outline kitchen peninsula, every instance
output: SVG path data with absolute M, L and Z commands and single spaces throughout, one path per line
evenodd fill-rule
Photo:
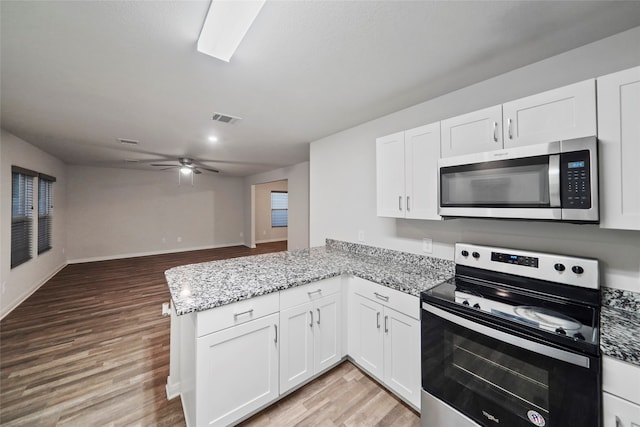
M 244 419 L 330 369 L 347 357 L 415 409 L 419 410 L 420 370 L 419 294 L 454 275 L 455 264 L 451 261 L 328 239 L 325 247 L 269 254 L 181 266 L 166 271 L 165 275 L 172 295 L 171 344 L 171 369 L 167 384 L 168 397 L 181 396 L 188 425 L 229 425 Z M 620 323 L 631 324 L 633 312 L 619 311 L 616 306 L 628 293 L 620 294 L 604 287 L 600 345 L 605 356 L 639 365 L 640 340 L 628 340 L 629 334 L 640 337 L 639 331 L 620 327 Z

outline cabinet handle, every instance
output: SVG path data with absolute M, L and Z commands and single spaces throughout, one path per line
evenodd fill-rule
M 320 310 L 321 309 L 317 308 L 318 318 L 316 323 L 317 323 L 319 326 L 321 321 L 320 319 L 321 317 Z
M 508 120 L 508 136 L 510 140 L 513 139 L 512 128 L 512 120 L 510 117 Z
M 385 296 L 376 292 L 374 292 L 374 295 L 378 298 L 386 302 L 390 301 L 388 296 Z
M 309 311 L 310 317 L 310 323 L 309 325 L 312 329 L 313 325 L 313 312 L 311 311 Z
M 407 196 L 406 199 L 406 211 L 409 212 L 410 210 L 410 196 Z
M 377 329 L 380 329 L 380 312 L 377 312 Z
M 384 317 L 384 332 L 387 333 L 389 332 L 388 327 L 388 315 Z
M 312 291 L 307 292 L 310 298 L 313 294 L 317 293 L 319 294 L 323 291 L 320 289 L 316 289 L 318 290 Z
M 250 314 L 253 313 L 254 309 L 251 309 L 246 311 L 238 313 L 234 313 L 234 320 L 237 320 L 238 317 L 246 314 Z
M 275 334 L 274 343 L 278 344 L 277 343 L 278 339 L 278 328 L 276 324 L 274 324 Z
M 615 416 L 615 427 L 622 427 L 622 423 L 619 417 L 617 416 Z
M 399 196 L 398 199 L 398 205 L 399 211 L 402 211 L 402 196 Z
M 497 134 L 498 124 L 495 120 L 493 123 L 493 138 L 494 142 L 498 142 L 498 136 Z

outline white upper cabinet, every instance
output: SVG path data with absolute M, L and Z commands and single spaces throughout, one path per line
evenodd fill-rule
M 439 157 L 440 127 L 439 122 L 383 137 L 376 139 L 377 179 L 377 216 L 401 218 L 426 219 L 441 219 L 437 214 L 437 161 Z
M 542 143 L 596 135 L 596 101 L 595 80 L 591 79 L 503 104 L 504 148 Z
M 640 158 L 640 66 L 631 69 L 611 74 L 597 79 L 598 85 L 598 128 L 600 173 L 600 227 L 604 228 L 619 229 L 640 230 Z
M 502 106 L 498 105 L 447 119 L 441 122 L 442 135 L 441 140 L 441 158 L 473 153 L 503 149 L 502 136 Z

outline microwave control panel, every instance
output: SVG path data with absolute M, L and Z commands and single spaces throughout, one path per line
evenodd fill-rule
M 590 165 L 589 150 L 564 153 L 560 154 L 561 194 L 561 203 L 563 208 L 574 209 L 591 209 L 591 186 Z

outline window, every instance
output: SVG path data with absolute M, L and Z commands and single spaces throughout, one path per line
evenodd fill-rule
M 288 227 L 288 192 L 276 191 L 271 191 L 271 223 L 272 227 Z
M 11 269 L 31 259 L 32 224 L 33 220 L 33 177 L 38 176 L 35 172 L 14 166 L 12 166 L 12 215 L 11 238 Z
M 43 174 L 39 174 L 38 205 L 38 255 L 52 248 L 51 240 L 53 219 L 52 220 L 53 197 L 52 188 L 56 178 Z

